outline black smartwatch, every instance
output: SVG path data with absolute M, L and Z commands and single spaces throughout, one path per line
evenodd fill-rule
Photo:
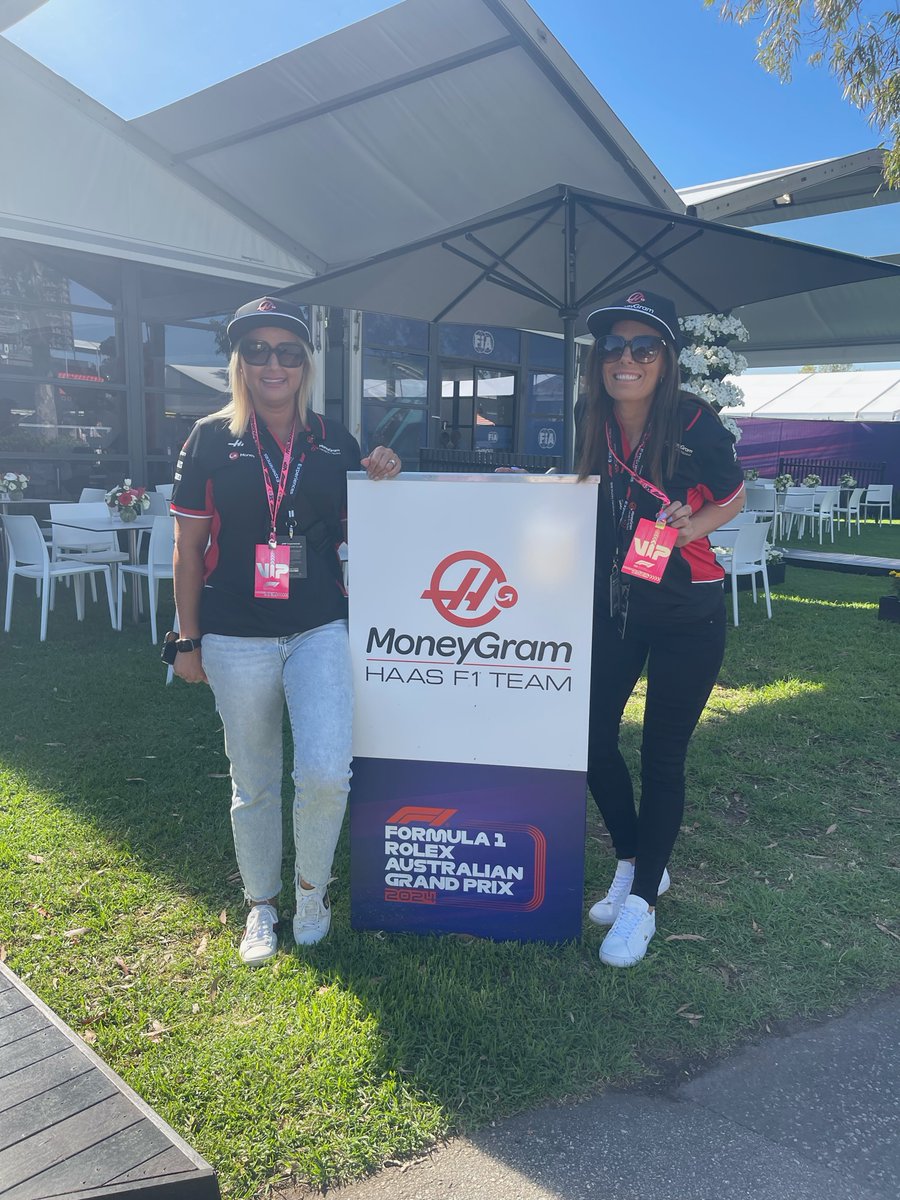
M 161 658 L 167 665 L 172 666 L 178 653 L 187 652 L 200 648 L 202 637 L 180 639 L 176 633 L 169 631 L 165 636 L 161 654 Z

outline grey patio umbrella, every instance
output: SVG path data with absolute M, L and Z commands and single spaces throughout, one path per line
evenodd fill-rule
M 682 315 L 726 311 L 735 306 L 866 279 L 900 275 L 898 266 L 621 201 L 564 185 L 559 185 L 440 233 L 316 277 L 281 293 L 299 301 L 336 305 L 436 322 L 487 323 L 515 328 L 563 332 L 565 340 L 564 398 L 565 464 L 568 470 L 573 462 L 574 341 L 577 321 L 595 308 L 642 286 L 670 297 Z

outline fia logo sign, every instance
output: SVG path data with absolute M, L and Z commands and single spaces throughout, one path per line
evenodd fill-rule
M 447 621 L 457 626 L 476 627 L 487 624 L 498 616 L 502 610 L 513 607 L 518 601 L 518 591 L 507 582 L 505 574 L 499 564 L 489 556 L 479 551 L 460 551 L 446 557 L 435 567 L 429 587 L 421 594 L 421 599 L 431 600 L 439 614 Z
M 495 346 L 494 336 L 490 331 L 479 329 L 473 333 L 473 348 L 475 352 L 480 355 L 487 356 L 493 354 Z

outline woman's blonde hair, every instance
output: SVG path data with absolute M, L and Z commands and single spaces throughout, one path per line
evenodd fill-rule
M 212 416 L 229 420 L 228 429 L 234 437 L 242 437 L 247 430 L 252 408 L 251 397 L 241 370 L 239 349 L 236 347 L 232 352 L 228 368 L 230 399 L 228 403 Z M 300 386 L 296 395 L 297 413 L 302 426 L 306 425 L 310 396 L 315 376 L 315 371 L 311 346 L 301 339 L 306 358 Z

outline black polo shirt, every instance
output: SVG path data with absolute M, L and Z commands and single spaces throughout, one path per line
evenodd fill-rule
M 712 410 L 682 393 L 681 403 L 682 427 L 674 473 L 662 482 L 668 498 L 689 504 L 695 513 L 708 502 L 725 507 L 744 489 L 743 474 L 737 460 L 734 438 Z M 724 572 L 712 551 L 709 537 L 699 538 L 684 547 L 674 549 L 660 584 L 625 576 L 630 583 L 628 623 L 666 624 L 705 619 L 714 615 L 721 603 Z M 614 461 L 611 476 L 618 510 L 621 503 L 635 506 L 632 530 L 619 529 L 620 562 L 625 557 L 639 519 L 655 520 L 662 504 L 633 480 Z M 598 501 L 598 526 L 596 572 L 596 604 L 608 608 L 609 577 L 615 545 L 612 511 L 608 486 L 602 487 Z M 636 448 L 629 446 L 621 428 L 613 421 L 613 447 L 622 461 L 633 467 Z M 604 446 L 603 461 L 594 465 L 595 472 L 610 480 L 610 468 Z
M 347 602 L 336 549 L 344 539 L 347 471 L 360 469 L 360 446 L 344 427 L 310 412 L 307 429 L 295 434 L 288 481 L 300 470 L 295 491 L 304 495 L 313 509 L 305 508 L 307 521 L 314 515 L 325 523 L 328 533 L 327 545 L 318 551 L 308 538 L 306 579 L 291 578 L 288 600 L 254 598 L 255 546 L 268 540 L 270 517 L 260 458 L 250 429 L 240 438 L 230 433 L 226 419 L 213 416 L 197 421 L 178 459 L 171 508 L 180 519 L 211 518 L 210 543 L 205 556 L 200 616 L 201 632 L 234 636 L 279 637 L 299 633 L 347 616 Z M 284 450 L 261 421 L 258 426 L 262 446 L 277 470 L 281 468 Z M 287 535 L 292 505 L 286 493 L 278 513 L 277 534 Z M 303 524 L 302 507 L 294 504 L 295 527 Z

